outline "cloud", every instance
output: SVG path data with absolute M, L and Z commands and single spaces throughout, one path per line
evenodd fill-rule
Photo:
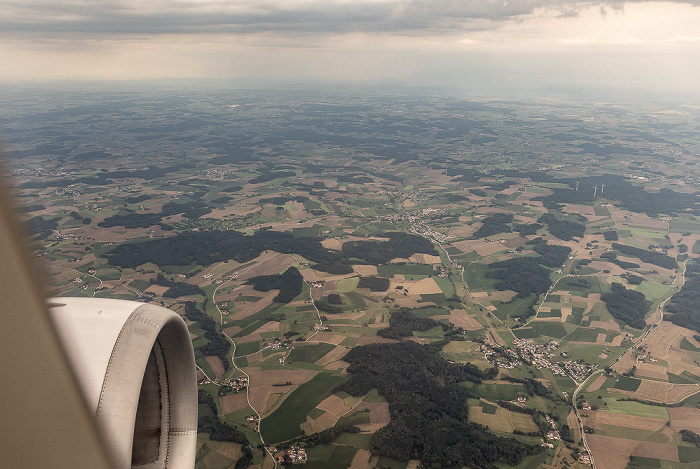
M 572 17 L 578 10 L 600 3 L 584 1 L 561 2 L 556 0 L 296 0 L 75 0 L 58 1 L 38 0 L 0 0 L 0 36 L 69 37 L 139 34 L 147 35 L 170 34 L 252 34 L 261 32 L 279 34 L 353 33 L 358 32 L 370 33 L 385 32 L 410 35 L 429 33 L 436 35 L 498 27 L 502 23 L 523 17 L 543 8 L 555 11 L 562 17 Z M 625 2 L 614 0 L 600 6 L 601 15 L 606 13 L 606 6 L 619 10 Z

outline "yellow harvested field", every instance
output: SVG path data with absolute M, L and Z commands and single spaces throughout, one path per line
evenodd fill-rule
M 620 394 L 641 399 L 666 404 L 674 404 L 695 393 L 700 392 L 700 387 L 696 385 L 688 385 L 676 384 L 658 381 L 644 380 L 643 379 L 638 389 L 634 392 L 611 388 L 608 392 L 616 394 Z
M 306 268 L 300 271 L 305 281 L 310 282 L 324 281 L 335 280 L 339 280 L 351 277 L 357 274 L 353 272 L 348 274 L 340 275 L 335 275 L 329 274 L 325 272 L 317 271 L 312 268 Z
M 326 238 L 321 241 L 322 246 L 326 248 L 326 249 L 341 250 L 343 242 L 339 239 L 333 238 Z
M 252 405 L 262 413 L 266 412 L 270 403 L 270 398 L 272 394 L 278 394 L 289 393 L 296 386 L 304 383 L 309 380 L 314 371 L 308 370 L 291 370 L 287 369 L 277 370 L 264 370 L 254 367 L 248 367 L 246 370 L 250 377 L 250 400 Z M 273 386 L 276 384 L 282 384 L 288 381 L 293 385 L 285 386 Z M 278 399 L 277 404 L 282 403 Z
M 353 265 L 352 267 L 355 273 L 365 276 L 376 275 L 378 274 L 377 269 L 377 267 L 373 265 Z
M 232 336 L 241 331 L 242 330 L 241 327 L 237 326 L 233 326 L 223 329 L 223 331 L 226 335 L 231 336 Z
M 584 313 L 584 314 L 588 314 L 591 310 L 593 306 L 597 303 L 601 302 L 601 294 L 597 293 L 590 293 L 587 298 L 587 308 Z
M 440 288 L 432 278 L 427 278 L 414 283 L 413 285 L 407 286 L 408 292 L 410 294 L 431 294 L 442 293 L 442 290 Z
M 396 257 L 398 258 L 394 258 L 388 261 L 389 264 L 395 264 L 402 263 L 400 264 L 408 263 L 410 262 L 408 258 L 402 258 Z
M 696 408 L 678 407 L 673 408 L 668 408 L 668 412 L 671 420 L 671 428 L 675 431 L 679 431 L 682 429 L 688 429 L 700 434 L 700 409 Z
M 466 253 L 473 251 L 476 251 L 481 256 L 486 256 L 494 254 L 498 252 L 508 250 L 505 246 L 497 242 L 489 242 L 479 239 L 481 240 L 472 240 L 460 241 L 452 244 L 457 248 Z
M 590 328 L 598 328 L 602 329 L 618 331 L 619 333 L 620 329 L 619 324 L 613 321 L 614 320 L 610 320 L 605 322 L 601 321 L 591 321 Z
M 324 366 L 341 359 L 347 354 L 348 350 L 344 347 L 336 347 L 316 362 L 318 365 Z
M 416 253 L 408 258 L 410 262 L 422 264 L 437 264 L 442 262 L 439 256 L 432 255 L 421 253 Z
M 507 433 L 512 433 L 513 429 L 511 422 L 508 415 L 509 411 L 500 407 L 498 407 L 495 414 L 487 414 L 482 412 L 483 408 L 479 406 L 469 407 L 469 421 L 483 425 L 487 425 L 492 430 Z
M 305 423 L 301 424 L 301 429 L 307 434 L 311 434 L 320 432 L 334 426 L 338 420 L 339 417 L 331 413 L 326 412 L 314 420 L 307 416 Z
M 282 272 L 291 266 L 296 264 L 296 259 L 292 256 L 288 254 L 282 254 L 272 251 L 265 251 L 254 260 L 255 264 L 238 272 L 238 280 L 246 280 L 252 277 L 263 275 L 277 274 Z
M 221 408 L 224 414 L 228 414 L 233 413 L 248 407 L 248 405 L 245 392 L 238 392 L 240 393 L 231 394 L 221 397 L 220 400 Z
M 169 287 L 158 285 L 153 284 L 144 291 L 147 292 L 152 293 L 159 297 L 163 295 L 169 288 Z
M 601 375 L 596 377 L 596 379 L 591 382 L 586 390 L 586 392 L 593 392 L 598 391 L 605 382 L 607 378 L 603 375 Z
M 509 412 L 509 416 L 511 423 L 512 429 L 522 431 L 526 433 L 531 432 L 537 432 L 538 428 L 530 415 L 516 412 Z
M 366 335 L 358 338 L 358 346 L 371 344 L 378 343 L 396 343 L 400 340 L 386 338 L 374 335 Z
M 263 328 L 261 326 L 261 328 L 255 331 L 250 334 L 234 339 L 236 343 L 245 343 L 255 341 L 262 340 L 262 338 L 259 331 Z M 279 323 L 277 322 L 271 322 L 277 326 L 277 331 L 279 328 Z
M 587 411 L 590 418 L 592 418 L 595 423 L 595 428 L 601 428 L 600 425 L 613 425 L 652 431 L 656 431 L 664 427 L 667 421 L 663 419 L 622 414 L 612 412 L 598 411 Z
M 337 416 L 344 414 L 348 409 L 346 406 L 344 401 L 339 397 L 335 395 L 331 395 L 315 407 L 326 412 L 329 412 Z
M 450 310 L 449 321 L 456 327 L 461 327 L 466 330 L 478 330 L 484 328 L 476 319 L 473 315 L 468 315 L 465 311 L 461 310 Z
M 337 360 L 330 363 L 323 368 L 326 370 L 340 371 L 343 374 L 348 374 L 347 369 L 349 365 L 349 363 L 341 360 Z
M 217 379 L 223 376 L 225 370 L 221 359 L 217 356 L 205 356 L 206 360 L 214 372 Z
M 653 379 L 667 380 L 668 376 L 666 371 L 666 367 L 649 363 L 638 363 L 637 368 L 635 375 L 640 378 L 645 378 L 645 377 Z M 668 384 L 667 382 L 662 384 Z
M 349 469 L 370 469 L 371 465 L 370 463 L 372 456 L 370 452 L 366 450 L 358 450 L 353 458 L 351 465 Z
M 679 402 L 699 392 L 700 392 L 700 386 L 694 385 L 690 385 L 676 384 L 673 389 L 671 389 L 668 395 L 668 402 Z
M 323 342 L 332 344 L 337 345 L 345 339 L 345 336 L 341 334 L 337 334 L 329 331 L 319 331 L 311 338 L 310 342 Z
M 262 309 L 270 305 L 273 301 L 273 298 L 280 292 L 277 290 L 272 290 L 268 292 L 256 292 L 258 296 L 262 294 L 264 297 L 256 302 L 238 302 L 232 312 L 232 318 L 236 320 L 244 319 L 256 313 Z
M 656 377 L 651 375 L 668 372 L 679 375 L 686 371 L 700 377 L 700 370 L 686 352 L 679 347 L 684 337 L 692 341 L 693 331 L 675 325 L 667 321 L 662 321 L 647 337 L 640 345 L 645 346 L 648 354 L 660 360 L 664 360 L 669 365 L 665 367 L 655 368 L 659 365 L 642 364 L 638 367 L 643 376 Z M 615 371 L 621 370 L 626 371 L 636 364 L 629 353 L 614 367 Z

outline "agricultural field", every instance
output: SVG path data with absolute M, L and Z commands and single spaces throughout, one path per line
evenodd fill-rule
M 418 460 L 394 460 L 383 437 L 400 424 L 389 403 L 398 397 L 375 382 L 370 388 L 344 390 L 362 368 L 348 363 L 348 352 L 416 343 L 436 352 L 442 370 L 457 366 L 461 373 L 434 378 L 440 386 L 455 385 L 465 397 L 466 420 L 489 427 L 485 437 L 538 448 L 514 466 L 493 460 L 497 467 L 585 467 L 575 461 L 587 442 L 598 467 L 690 467 L 700 461 L 696 448 L 681 439 L 681 429 L 699 432 L 700 336 L 674 296 L 698 274 L 692 263 L 700 256 L 700 176 L 690 155 L 700 151 L 687 132 L 697 111 L 686 107 L 673 113 L 570 102 L 453 101 L 437 96 L 414 101 L 407 95 L 366 100 L 350 95 L 215 93 L 193 97 L 187 108 L 174 94 L 152 97 L 131 91 L 123 105 L 143 113 L 159 132 L 110 105 L 95 115 L 77 111 L 71 119 L 56 121 L 45 108 L 57 94 L 26 108 L 37 121 L 22 131 L 3 110 L 0 119 L 9 127 L 8 154 L 35 253 L 44 261 L 53 296 L 121 298 L 162 305 L 183 315 L 193 339 L 200 391 L 202 413 L 228 426 L 241 442 L 221 441 L 199 434 L 197 468 L 230 467 L 240 460 L 265 469 L 275 467 L 264 445 L 307 447 L 307 467 L 418 467 Z M 40 136 L 59 125 L 81 142 L 76 147 L 60 142 L 49 148 Z M 59 95 L 88 106 L 107 98 L 74 91 Z M 107 138 L 106 122 L 119 122 L 120 139 Z M 191 129 L 182 113 L 198 109 L 197 125 Z M 540 446 L 551 430 L 559 433 L 551 448 Z M 147 97 L 155 101 L 158 114 L 137 104 Z M 585 118 L 594 108 L 601 120 Z M 642 135 L 633 126 L 652 130 Z

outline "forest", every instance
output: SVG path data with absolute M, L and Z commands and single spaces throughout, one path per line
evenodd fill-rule
M 279 289 L 279 294 L 273 298 L 273 301 L 281 303 L 287 303 L 291 301 L 302 292 L 304 283 L 303 278 L 301 274 L 295 266 L 290 266 L 283 274 L 278 274 L 259 276 L 250 278 L 245 284 L 253 285 L 254 290 L 266 292 L 275 289 Z
M 686 280 L 681 290 L 673 295 L 665 307 L 666 311 L 672 314 L 666 314 L 664 318 L 679 326 L 684 327 L 700 332 L 700 264 L 695 263 L 691 264 L 689 263 L 686 268 Z
M 349 241 L 343 244 L 342 249 L 343 253 L 352 258 L 360 259 L 371 264 L 379 264 L 386 263 L 395 258 L 405 258 L 409 257 L 415 253 L 423 253 L 433 255 L 439 255 L 429 240 L 420 236 L 401 232 L 390 232 L 379 236 L 389 238 L 389 241 Z
M 511 230 L 509 225 L 513 220 L 513 214 L 496 213 L 490 216 L 489 216 L 482 220 L 482 225 L 471 237 L 471 239 L 484 238 L 496 234 L 504 232 L 510 232 Z
M 612 282 L 612 292 L 602 294 L 601 298 L 606 304 L 607 308 L 613 317 L 624 322 L 631 327 L 638 329 L 643 329 L 646 325 L 644 318 L 652 304 L 641 292 L 626 289 L 621 283 Z
M 344 244 L 342 252 L 327 249 L 321 245 L 320 239 L 308 237 L 297 237 L 289 233 L 262 229 L 249 236 L 233 230 L 223 231 L 214 230 L 180 233 L 172 237 L 135 243 L 124 243 L 116 246 L 105 254 L 110 265 L 125 267 L 134 267 L 150 261 L 158 265 L 186 265 L 191 264 L 206 265 L 231 259 L 242 263 L 250 261 L 266 250 L 289 254 L 298 254 L 316 263 L 314 269 L 336 274 L 352 273 L 351 263 L 384 263 L 396 257 L 408 257 L 415 253 L 438 255 L 430 241 L 417 235 L 402 233 L 386 233 L 381 237 L 388 237 L 389 241 L 349 241 Z
M 546 292 L 551 287 L 550 270 L 541 266 L 538 258 L 534 257 L 518 257 L 489 264 L 485 276 L 488 278 L 498 279 L 494 286 L 499 290 L 510 290 L 517 291 L 517 298 L 524 298 L 532 294 L 538 295 Z
M 227 355 L 230 348 L 230 343 L 223 334 L 218 332 L 216 323 L 213 319 L 198 308 L 194 302 L 189 301 L 185 303 L 185 315 L 188 320 L 198 322 L 201 327 L 204 331 L 204 336 L 209 342 L 195 350 L 196 355 L 205 356 L 213 355 L 218 356 L 221 360 L 226 371 L 230 367 Z
M 676 260 L 669 256 L 660 252 L 652 251 L 616 243 L 612 243 L 612 248 L 625 255 L 639 258 L 641 261 L 669 269 L 677 269 L 678 265 Z
M 560 219 L 550 213 L 546 213 L 540 217 L 537 221 L 546 224 L 549 232 L 554 236 L 565 241 L 569 241 L 576 237 L 582 238 L 585 231 L 585 225 L 575 222 Z
M 336 389 L 359 397 L 374 388 L 388 400 L 391 420 L 387 426 L 377 431 L 370 441 L 371 450 L 374 455 L 386 456 L 402 461 L 418 459 L 424 467 L 460 468 L 465 466 L 477 468 L 495 469 L 494 462 L 516 465 L 527 455 L 542 452 L 541 446 L 528 446 L 516 440 L 492 435 L 482 426 L 468 422 L 468 410 L 467 399 L 470 395 L 469 391 L 458 383 L 465 381 L 479 382 L 483 376 L 494 376 L 490 369 L 483 373 L 472 364 L 462 365 L 448 362 L 439 354 L 446 341 L 423 346 L 411 341 L 390 344 L 373 344 L 353 348 L 343 359 L 350 363 L 348 370 L 352 377 Z
M 168 279 L 160 272 L 156 278 L 157 279 L 150 279 L 152 284 L 169 287 L 169 289 L 163 293 L 162 297 L 175 298 L 180 296 L 195 295 L 197 294 L 206 296 L 205 291 L 196 285 L 190 284 L 183 282 L 179 282 Z
M 404 307 L 392 312 L 389 321 L 389 327 L 377 330 L 377 335 L 385 338 L 396 339 L 400 340 L 404 337 L 408 337 L 413 335 L 413 331 L 426 331 L 440 324 L 432 318 L 421 318 L 410 312 L 410 309 Z

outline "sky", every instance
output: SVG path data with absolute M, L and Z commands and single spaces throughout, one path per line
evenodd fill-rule
M 637 90 L 697 99 L 700 90 L 700 1 L 624 1 L 600 2 L 539 0 L 61 0 L 0 0 L 0 81 L 55 80 L 120 80 L 216 78 L 251 84 L 334 83 L 492 90 L 584 90 L 588 89 Z

